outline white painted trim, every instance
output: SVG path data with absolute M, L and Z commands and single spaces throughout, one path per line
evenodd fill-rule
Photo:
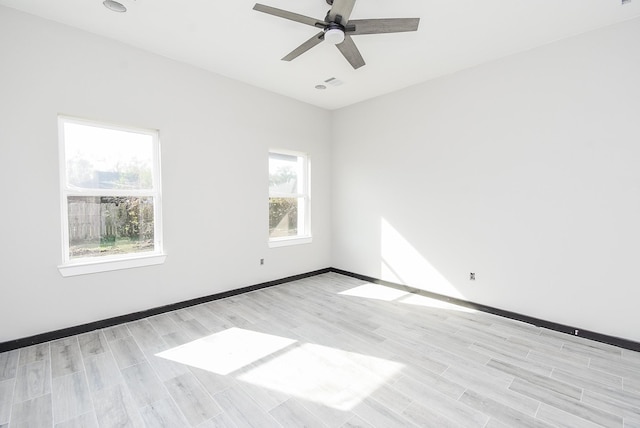
M 163 264 L 168 256 L 165 254 L 152 254 L 154 255 L 134 256 L 129 256 L 125 259 L 114 259 L 106 260 L 103 258 L 88 261 L 85 259 L 80 262 L 71 262 L 67 264 L 58 266 L 59 271 L 63 277 L 67 277 L 88 274 L 111 271 L 156 265 Z
M 105 268 L 93 268 L 86 272 L 82 269 L 76 269 L 81 265 L 96 265 L 104 263 L 110 266 L 116 262 L 109 256 L 97 257 L 79 262 L 69 259 L 68 196 L 122 196 L 149 197 L 153 198 L 154 220 L 154 257 L 160 257 L 163 252 L 163 246 L 161 171 L 161 154 L 159 130 L 119 125 L 64 115 L 59 114 L 58 119 L 59 159 L 62 232 L 62 265 L 58 268 L 63 276 L 77 275 L 111 270 L 128 268 L 126 261 L 131 258 L 131 267 L 145 266 L 165 262 L 152 262 L 141 264 L 139 255 L 133 253 L 123 256 L 119 256 L 117 265 L 125 267 Z M 64 125 L 68 123 L 127 132 L 134 132 L 152 137 L 153 175 L 151 189 L 82 189 L 68 186 L 67 179 Z M 80 273 L 65 274 L 71 267 L 73 271 L 80 271 Z M 143 257 L 148 258 L 153 257 L 148 255 Z
M 294 237 L 280 238 L 271 238 L 268 243 L 269 248 L 273 248 L 312 243 L 312 236 L 303 236 L 301 237 L 297 236 Z
M 303 205 L 298 207 L 298 225 L 303 224 L 303 230 L 299 231 L 299 235 L 291 237 L 269 238 L 269 248 L 301 244 L 312 243 L 311 234 L 311 162 L 309 153 L 280 149 L 269 149 L 268 155 L 275 154 L 294 156 L 302 160 L 302 164 L 303 186 L 302 193 L 294 192 L 290 193 L 278 192 L 271 192 L 269 189 L 269 198 L 292 198 L 303 199 Z

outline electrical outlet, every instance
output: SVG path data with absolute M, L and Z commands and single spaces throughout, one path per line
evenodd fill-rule
M 264 265 L 264 258 L 261 258 L 260 261 L 260 265 Z
M 476 273 L 471 272 L 470 275 L 469 279 L 472 281 L 474 281 L 476 279 L 475 274 Z

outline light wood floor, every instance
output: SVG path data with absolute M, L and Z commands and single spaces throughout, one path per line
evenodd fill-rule
M 0 427 L 162 427 L 406 427 L 640 427 L 640 354 L 487 314 L 469 312 L 415 295 L 330 273 L 98 331 L 0 354 Z

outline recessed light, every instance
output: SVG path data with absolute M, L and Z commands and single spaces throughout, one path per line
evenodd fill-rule
M 118 12 L 122 13 L 127 11 L 127 8 L 122 4 L 114 0 L 103 0 L 103 5 L 110 10 L 116 12 Z
M 321 84 L 317 85 L 314 87 L 319 90 L 323 90 L 326 89 L 326 86 Z

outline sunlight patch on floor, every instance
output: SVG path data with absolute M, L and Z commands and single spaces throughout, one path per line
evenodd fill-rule
M 394 301 L 410 294 L 410 293 L 385 286 L 377 284 L 368 283 L 363 285 L 352 288 L 339 293 L 339 294 L 344 295 L 357 297 L 361 297 L 378 300 L 387 301 Z
M 289 346 L 297 342 L 296 340 L 234 327 L 162 352 L 156 355 L 163 358 L 222 375 L 227 375 Z
M 459 312 L 476 313 L 477 311 L 473 309 L 454 304 L 440 300 L 427 297 L 415 294 L 412 294 L 408 296 L 400 299 L 397 301 L 401 303 L 432 308 L 439 309 L 457 311 Z
M 238 376 L 238 380 L 291 395 L 303 400 L 310 401 L 343 411 L 350 410 L 388 381 L 392 377 L 401 371 L 404 366 L 399 363 L 379 358 L 314 344 L 305 343 L 295 347 L 249 371 Z

